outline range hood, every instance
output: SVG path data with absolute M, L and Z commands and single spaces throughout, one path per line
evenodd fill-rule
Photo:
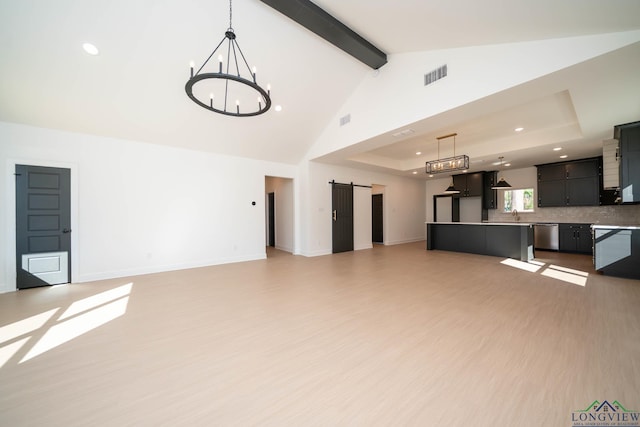
M 603 141 L 603 188 L 610 190 L 618 190 L 620 185 L 620 172 L 619 149 L 618 139 L 608 139 Z

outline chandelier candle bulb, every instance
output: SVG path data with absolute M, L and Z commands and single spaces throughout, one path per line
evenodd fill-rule
M 220 55 L 218 56 L 219 64 L 219 73 L 222 73 L 223 57 L 224 56 Z

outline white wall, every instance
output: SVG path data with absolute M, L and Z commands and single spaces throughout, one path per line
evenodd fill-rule
M 384 200 L 385 244 L 396 244 L 422 240 L 425 238 L 424 220 L 425 216 L 425 198 L 424 181 L 385 174 L 330 165 L 311 161 L 300 164 L 301 190 L 300 197 L 305 199 L 301 206 L 304 223 L 300 234 L 302 253 L 308 256 L 328 254 L 332 252 L 332 225 L 331 212 L 332 206 L 330 181 L 368 185 L 376 184 L 384 186 Z M 358 195 L 362 209 L 354 207 L 354 227 L 362 227 L 361 233 L 365 233 L 363 224 L 367 223 L 369 244 L 371 244 L 371 190 L 367 189 L 368 198 L 367 207 L 364 206 L 364 192 L 361 193 L 362 199 Z M 363 237 L 361 241 L 365 245 Z
M 269 193 L 273 192 L 275 200 L 275 248 L 288 252 L 294 252 L 294 187 L 292 179 L 275 177 L 266 177 L 265 184 L 266 185 L 265 192 Z
M 470 103 L 636 42 L 640 39 L 640 31 L 625 32 L 516 43 L 510 43 L 398 54 L 389 56 L 389 62 L 376 73 L 370 73 L 340 108 L 307 155 L 312 160 L 326 154 L 432 117 Z M 424 87 L 424 74 L 445 64 L 449 65 L 447 77 L 430 86 Z M 351 115 L 349 126 L 339 126 L 339 118 L 347 114 Z M 435 129 L 441 129 L 449 124 L 439 119 L 431 122 Z M 505 109 L 506 105 L 491 105 L 492 108 Z M 460 118 L 447 116 L 455 124 Z M 537 92 L 531 95 L 537 97 L 545 95 Z
M 353 197 L 354 201 L 354 250 L 369 249 L 373 247 L 372 238 L 372 214 L 371 189 L 364 187 L 354 187 L 354 193 Z
M 2 251 L 0 258 L 0 292 L 15 290 L 15 182 L 13 178 L 14 164 L 31 164 L 72 168 L 72 273 L 74 282 L 265 258 L 265 237 L 264 200 L 266 175 L 294 178 L 297 168 L 289 165 L 238 158 L 144 143 L 31 127 L 0 122 L 0 239 Z
M 0 270 L 0 292 L 15 290 L 15 181 L 13 176 L 15 163 L 71 168 L 72 175 L 72 280 L 78 282 L 263 258 L 265 254 L 265 176 L 285 177 L 281 193 L 294 195 L 279 202 L 287 212 L 293 211 L 293 221 L 287 213 L 278 228 L 283 231 L 293 222 L 292 236 L 282 236 L 286 251 L 291 241 L 293 253 L 311 256 L 331 253 L 331 180 L 367 185 L 375 183 L 384 186 L 385 245 L 424 240 L 425 200 L 425 181 L 305 161 L 297 166 L 239 158 L 145 143 L 33 127 L 0 122 Z M 354 246 L 358 249 L 371 248 L 371 189 L 356 190 Z

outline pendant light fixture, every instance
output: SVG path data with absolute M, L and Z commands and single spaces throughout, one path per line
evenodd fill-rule
M 512 188 L 512 186 L 503 178 L 505 177 L 501 177 L 495 185 L 491 187 L 491 189 L 496 190 L 503 190 Z M 500 166 L 502 170 L 503 162 L 503 156 L 499 156 L 500 162 Z
M 437 137 L 438 143 L 438 159 L 426 162 L 426 174 L 432 174 L 462 170 L 465 170 L 469 168 L 469 157 L 466 155 L 455 155 L 455 138 L 458 134 L 455 133 Z M 453 157 L 451 157 L 440 159 L 440 140 L 444 139 L 453 137 Z
M 452 182 L 443 193 L 444 194 L 458 194 L 461 192 L 455 188 L 453 181 Z
M 194 73 L 195 65 L 192 61 L 190 68 L 190 77 L 185 86 L 185 90 L 190 99 L 207 110 L 226 115 L 240 117 L 256 116 L 265 113 L 271 106 L 270 89 L 268 85 L 266 90 L 257 84 L 255 67 L 251 68 L 239 46 L 232 25 L 232 0 L 229 0 L 229 26 L 220 42 L 198 70 Z M 215 56 L 219 49 L 218 60 L 218 65 L 208 72 L 204 70 L 208 62 Z

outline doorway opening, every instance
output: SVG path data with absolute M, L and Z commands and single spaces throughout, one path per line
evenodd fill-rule
M 373 184 L 371 192 L 371 215 L 372 219 L 371 221 L 372 231 L 371 235 L 373 244 L 384 244 L 384 196 L 385 186 Z
M 267 257 L 275 256 L 278 251 L 293 253 L 294 249 L 294 196 L 293 179 L 280 177 L 265 176 L 265 244 Z

